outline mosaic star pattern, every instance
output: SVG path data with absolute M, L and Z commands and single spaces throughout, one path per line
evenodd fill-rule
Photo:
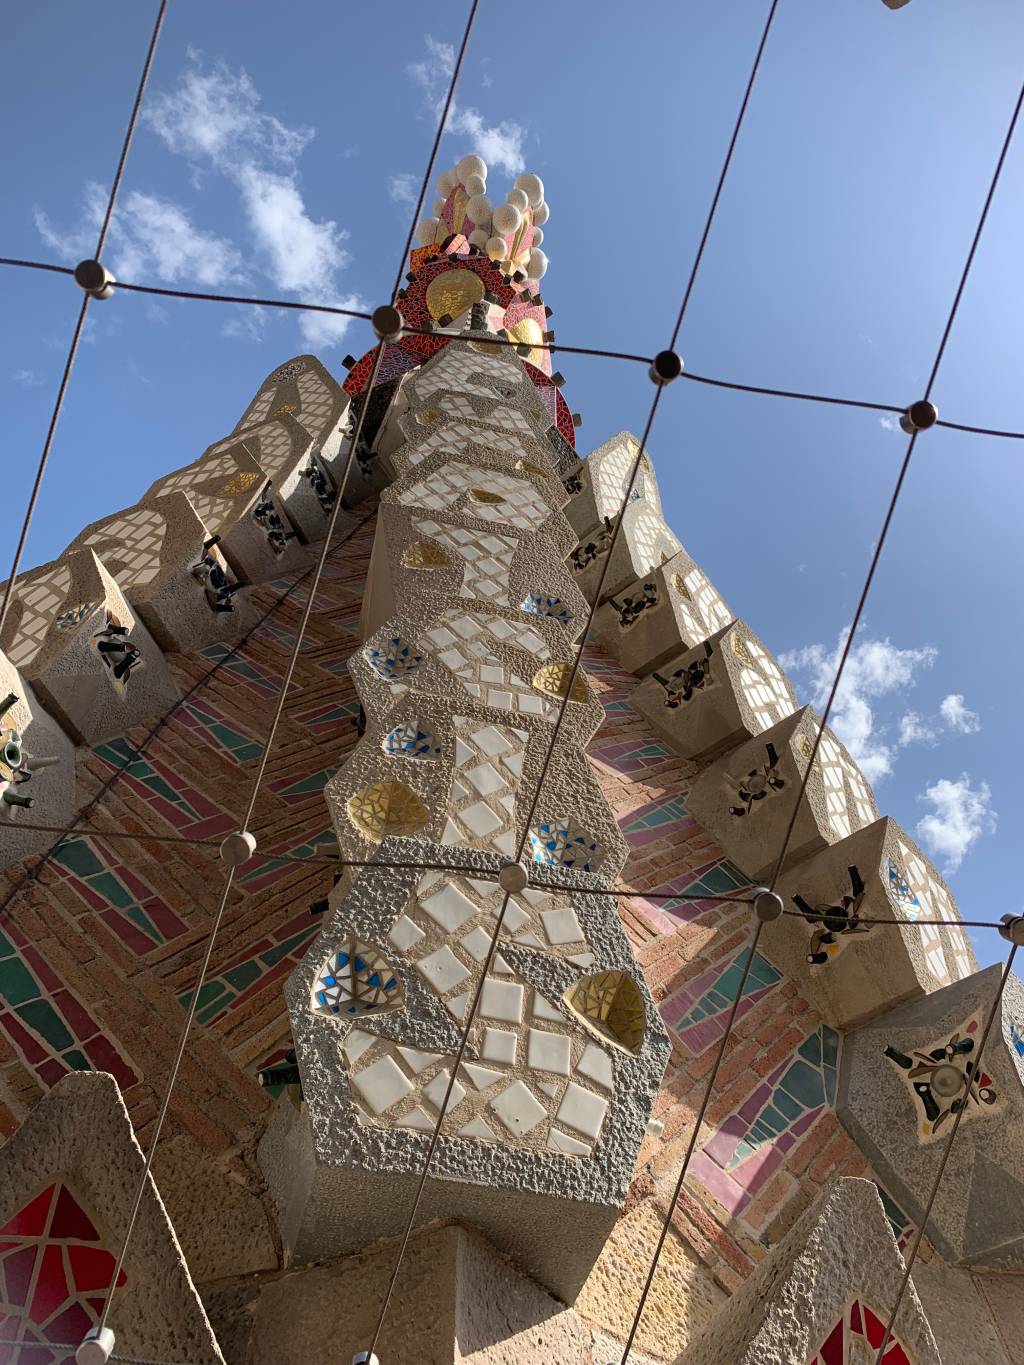
M 319 973 L 314 990 L 314 1009 L 333 1014 L 357 1015 L 391 1013 L 403 1007 L 404 997 L 398 977 L 382 952 L 375 947 L 353 939 L 332 954 Z

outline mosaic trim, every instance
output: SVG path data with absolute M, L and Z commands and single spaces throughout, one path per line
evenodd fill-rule
M 690 1171 L 730 1215 L 740 1215 L 785 1159 L 787 1154 L 829 1108 L 833 1108 L 836 1093 L 839 1035 L 823 1024 L 797 1047 L 794 1053 L 775 1068 L 694 1157 Z
M 100 1321 L 115 1269 L 115 1257 L 105 1249 L 95 1222 L 65 1183 L 55 1181 L 30 1200 L 0 1230 L 0 1334 L 6 1341 L 3 1359 L 18 1359 L 37 1365 L 51 1365 L 66 1357 L 64 1352 L 46 1346 L 47 1342 L 72 1343 L 81 1341 Z M 115 1285 L 121 1288 L 129 1279 L 122 1269 Z
M 872 1362 L 885 1337 L 887 1318 L 875 1312 L 859 1299 L 854 1299 L 845 1309 L 842 1317 L 807 1365 L 854 1365 L 867 1359 L 866 1348 L 870 1349 L 870 1358 Z M 882 1357 L 882 1365 L 913 1365 L 912 1359 L 894 1332 Z
M 722 1037 L 749 953 L 746 949 L 731 959 L 718 963 L 664 1001 L 660 1008 L 661 1016 L 681 1044 L 693 1055 L 697 1056 Z M 740 1020 L 785 978 L 762 954 L 754 952 L 735 1017 Z

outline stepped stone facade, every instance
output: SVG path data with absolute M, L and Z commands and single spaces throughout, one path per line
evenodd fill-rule
M 630 1358 L 642 1365 L 844 1365 L 873 1360 L 957 1105 L 967 1107 L 885 1365 L 1015 1365 L 1024 1324 L 1023 986 L 1011 977 L 980 1067 L 973 1065 L 999 972 L 978 970 L 949 888 L 918 847 L 883 812 L 840 738 L 824 730 L 778 885 L 790 913 L 763 929 L 679 1201 L 671 1196 L 750 950 L 754 921 L 745 897 L 773 869 L 820 722 L 664 520 L 652 454 L 622 431 L 584 457 L 550 354 L 539 241 L 547 206 L 532 175 L 493 218 L 472 157 L 446 175 L 398 303 L 412 332 L 387 345 L 372 394 L 375 347 L 338 383 L 312 355 L 290 359 L 267 377 L 233 429 L 130 506 L 84 529 L 59 558 L 20 577 L 1 642 L 0 935 L 0 1360 L 60 1361 L 100 1316 L 223 882 L 217 843 L 237 828 L 308 602 L 317 552 L 343 497 L 251 825 L 258 851 L 237 871 L 109 1320 L 122 1353 L 168 1361 L 346 1360 L 369 1344 L 436 1127 L 422 1200 L 377 1349 L 382 1361 L 606 1365 L 620 1358 L 664 1220 L 668 1235 Z M 506 895 L 497 878 L 519 861 L 529 884 Z

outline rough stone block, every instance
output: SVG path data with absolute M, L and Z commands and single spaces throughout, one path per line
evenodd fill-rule
M 784 870 L 776 887 L 788 910 L 803 914 L 787 914 L 767 927 L 762 942 L 763 951 L 797 984 L 802 996 L 817 1009 L 827 1023 L 841 1029 L 862 1023 L 902 1002 L 936 990 L 977 970 L 977 964 L 948 887 L 907 834 L 889 818 L 883 818 Z M 899 930 L 860 922 L 877 918 L 902 926 Z M 917 920 L 947 920 L 942 926 L 917 925 Z
M 113 577 L 91 550 L 78 550 L 18 577 L 1 643 L 9 659 L 33 687 L 39 700 L 72 739 L 81 743 L 96 744 L 173 707 L 180 695 L 160 648 L 129 605 Z
M 532 868 L 531 889 L 510 898 L 498 942 L 436 1148 L 417 1222 L 450 1218 L 478 1228 L 534 1278 L 571 1303 L 611 1230 L 624 1200 L 668 1053 L 667 1037 L 635 963 L 612 899 L 596 894 L 596 879 L 567 868 Z M 282 1234 L 298 1261 L 343 1254 L 403 1229 L 456 1050 L 504 897 L 494 879 L 502 859 L 468 850 L 460 855 L 475 872 L 461 876 L 419 869 L 444 862 L 445 849 L 417 841 L 393 839 L 381 845 L 379 865 L 368 866 L 332 914 L 285 988 L 305 1098 L 300 1113 L 284 1098 L 260 1147 L 260 1160 L 280 1209 Z
M 0 842 L 0 866 L 8 866 L 53 843 L 54 834 L 19 828 L 19 820 L 61 826 L 72 825 L 76 806 L 74 744 L 51 716 L 42 708 L 32 690 L 4 654 L 0 653 Z
M 997 964 L 893 1011 L 848 1035 L 844 1040 L 837 1113 L 889 1191 L 915 1222 L 921 1220 L 958 1107 L 966 1105 L 926 1229 L 929 1240 L 950 1263 L 1020 1272 L 1024 1260 L 1024 983 L 1010 974 L 979 1067 L 974 1060 L 1003 969 Z
M 381 1361 L 422 1365 L 533 1365 L 539 1358 L 563 1365 L 591 1365 L 590 1335 L 573 1311 L 562 1306 L 475 1233 L 454 1225 L 422 1230 L 409 1242 L 376 1351 Z M 260 1283 L 208 1292 L 206 1304 L 230 1359 L 253 1365 L 273 1365 L 300 1359 L 307 1365 L 345 1365 L 370 1343 L 396 1255 L 396 1246 L 390 1245 L 327 1265 L 314 1266 Z
M 795 692 L 777 663 L 745 623 L 739 620 L 659 666 L 631 694 L 630 703 L 682 756 L 705 763 L 783 721 L 797 709 Z
M 68 1073 L 36 1106 L 15 1135 L 0 1150 L 0 1220 L 6 1252 L 5 1265 L 13 1268 L 12 1254 L 23 1268 L 26 1296 L 30 1285 L 39 1285 L 30 1303 L 10 1293 L 15 1280 L 8 1271 L 3 1335 L 76 1346 L 98 1320 L 98 1309 L 105 1300 L 145 1162 L 114 1079 L 103 1073 Z M 155 1184 L 148 1178 L 109 1320 L 119 1355 L 194 1365 L 223 1365 L 223 1359 Z M 25 1249 L 12 1252 L 12 1245 L 22 1242 Z
M 680 652 L 702 643 L 731 623 L 733 615 L 709 580 L 685 551 L 681 551 L 605 601 L 595 614 L 593 635 L 597 642 L 610 651 L 627 670 L 638 675 L 646 675 Z
M 675 1365 L 829 1365 L 833 1362 L 873 1361 L 903 1277 L 904 1266 L 873 1182 L 844 1178 L 821 1196 L 722 1309 L 712 1326 L 679 1356 Z M 907 1288 L 884 1361 L 888 1365 L 942 1365 L 935 1339 L 912 1283 Z
M 300 425 L 311 440 L 313 452 L 325 463 L 337 483 L 343 472 L 347 453 L 346 437 L 350 428 L 350 407 L 348 395 L 316 357 L 307 354 L 295 357 L 274 370 L 262 384 L 234 430 L 240 432 L 272 419 L 288 416 Z
M 562 481 L 571 498 L 565 510 L 579 541 L 569 560 L 586 600 L 593 601 L 600 587 L 601 602 L 625 590 L 681 551 L 681 544 L 663 520 L 661 503 L 651 463 L 646 451 L 640 459 L 640 466 L 623 513 L 621 529 L 611 549 L 613 527 L 622 509 L 631 474 L 640 451 L 638 440 L 625 430 L 595 450 Z
M 172 492 L 184 492 L 211 533 L 219 536 L 223 555 L 241 581 L 254 583 L 272 579 L 289 570 L 305 566 L 309 562 L 310 552 L 302 545 L 285 512 L 266 491 L 269 480 L 261 465 L 244 447 L 244 436 L 228 447 L 219 441 L 192 464 L 155 481 L 141 501 L 146 504 Z
M 183 491 L 125 510 L 85 528 L 67 549 L 89 549 L 96 553 L 164 651 L 190 652 L 219 640 L 236 638 L 257 623 L 258 614 L 217 546 L 209 543 L 214 535 L 197 514 L 195 507 Z
M 699 778 L 688 796 L 687 809 L 721 845 L 731 859 L 754 879 L 769 877 L 775 865 L 809 760 L 820 721 L 810 707 L 803 708 L 716 761 Z M 878 813 L 871 790 L 848 752 L 831 730 L 826 727 L 802 801 L 787 852 L 786 865 L 812 854 L 878 819 Z

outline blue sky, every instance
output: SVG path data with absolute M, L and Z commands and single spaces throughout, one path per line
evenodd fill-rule
M 920 397 L 1024 68 L 1024 9 L 1010 0 L 917 0 L 894 14 L 878 0 L 782 0 L 679 346 L 695 373 L 902 404 Z M 107 260 L 121 278 L 216 290 L 377 305 L 390 285 L 433 132 L 433 102 L 467 5 L 238 5 L 171 5 Z M 652 353 L 666 343 L 767 7 L 751 0 L 704 5 L 652 0 L 638 18 L 604 0 L 561 0 L 510 24 L 507 6 L 483 0 L 440 168 L 475 150 L 489 159 L 492 199 L 525 166 L 543 176 L 551 211 L 544 248 L 552 263 L 543 287 L 561 341 Z M 932 850 L 969 918 L 1019 911 L 1020 713 L 1021 444 L 937 430 L 920 439 L 852 660 L 836 722 L 874 780 L 879 804 Z M 815 700 L 858 594 L 905 443 L 883 416 L 676 384 L 662 402 L 651 445 L 670 523 L 734 608 L 787 663 L 806 700 Z M 216 305 L 153 300 L 123 293 L 92 309 L 28 549 L 27 564 L 54 557 L 86 522 L 134 501 L 157 475 L 188 462 L 232 427 L 264 374 L 289 355 L 311 348 L 339 375 L 341 356 L 370 346 L 368 326 Z M 53 0 L 6 16 L 6 104 L 18 130 L 8 140 L 0 229 L 3 254 L 72 261 L 87 253 L 92 207 L 112 173 L 156 4 L 107 0 L 84 26 L 80 4 Z M 1024 138 L 1017 136 L 934 393 L 943 417 L 1024 430 L 1021 214 L 1024 198 Z M 7 270 L 0 346 L 9 516 L 20 519 L 79 299 L 65 278 Z M 652 390 L 642 367 L 568 355 L 559 359 L 585 451 L 623 427 L 641 430 Z M 973 934 L 982 963 L 1001 957 L 1001 939 Z

